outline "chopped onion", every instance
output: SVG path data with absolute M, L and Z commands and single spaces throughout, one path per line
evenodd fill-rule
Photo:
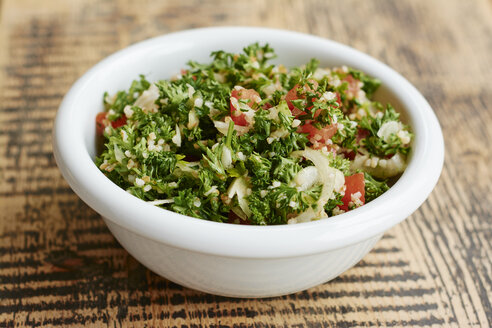
M 115 144 L 114 145 L 114 151 L 115 159 L 120 163 L 122 163 L 122 161 L 125 157 L 125 156 L 122 150 Z
M 178 125 L 176 123 L 176 132 L 175 136 L 172 137 L 172 142 L 176 144 L 179 148 L 181 145 L 182 140 L 181 137 L 181 133 Z
M 147 203 L 154 205 L 161 205 L 165 204 L 174 203 L 174 199 L 160 199 L 162 200 L 157 199 L 152 201 L 147 201 Z
M 292 223 L 299 222 L 304 222 L 329 217 L 324 210 L 324 207 L 328 200 L 334 196 L 334 190 L 338 190 L 344 183 L 344 175 L 340 170 L 330 167 L 330 162 L 327 156 L 323 154 L 320 150 L 315 150 L 307 147 L 304 151 L 297 151 L 292 153 L 293 156 L 302 156 L 311 161 L 317 170 L 318 180 L 323 184 L 321 194 L 317 202 L 316 211 L 311 208 L 309 208 L 292 219 Z
M 155 104 L 156 100 L 160 98 L 160 93 L 158 87 L 154 84 L 152 84 L 149 88 L 149 89 L 144 91 L 139 98 L 135 101 L 134 106 L 136 106 L 142 108 L 142 110 L 148 110 L 152 112 L 158 111 L 157 110 L 159 105 Z
M 236 194 L 238 198 L 238 202 L 241 209 L 246 215 L 248 218 L 251 214 L 251 210 L 249 209 L 249 205 L 247 200 L 245 197 L 247 196 L 248 192 L 248 186 L 244 178 L 240 177 L 238 177 L 233 181 L 229 187 L 228 192 L 228 196 L 231 200 Z
M 232 153 L 228 146 L 224 146 L 222 150 L 221 159 L 221 161 L 224 167 L 227 169 L 232 167 Z
M 194 128 L 194 127 L 198 126 L 199 122 L 199 119 L 194 108 L 190 110 L 188 114 L 188 121 L 187 128 L 190 129 Z
M 213 121 L 215 127 L 218 131 L 224 135 L 227 135 L 228 130 L 231 119 L 230 117 L 226 117 L 225 122 L 221 121 Z M 249 131 L 249 126 L 244 126 L 234 125 L 234 128 L 237 132 L 238 136 L 240 136 L 245 133 Z
M 380 129 L 376 132 L 378 137 L 383 139 L 385 142 L 389 142 L 389 140 L 392 134 L 396 134 L 402 129 L 402 125 L 400 122 L 394 121 L 388 121 L 381 125 Z
M 308 166 L 299 171 L 295 177 L 294 176 L 294 180 L 299 189 L 303 191 L 307 190 L 310 188 L 318 181 L 319 177 L 318 171 L 316 167 L 314 166 Z

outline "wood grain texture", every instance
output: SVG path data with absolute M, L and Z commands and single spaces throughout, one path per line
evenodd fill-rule
M 388 0 L 360 1 L 138 1 L 122 0 L 84 1 L 24 1 L 2 0 L 0 6 L 0 327 L 69 326 L 96 326 L 264 327 L 440 326 L 451 327 L 488 327 L 492 325 L 492 171 L 490 167 L 492 130 L 492 2 L 485 0 L 392 1 Z M 359 264 L 331 282 L 294 295 L 260 300 L 241 300 L 208 295 L 181 287 L 155 275 L 136 262 L 114 239 L 99 216 L 78 199 L 61 177 L 52 156 L 51 131 L 57 107 L 71 84 L 91 66 L 114 51 L 145 38 L 188 28 L 218 25 L 246 25 L 275 27 L 311 33 L 347 44 L 378 58 L 401 73 L 419 89 L 432 105 L 442 125 L 446 147 L 445 166 L 437 187 L 422 207 L 403 223 L 393 228 Z

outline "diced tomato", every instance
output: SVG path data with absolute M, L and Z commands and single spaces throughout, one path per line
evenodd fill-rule
M 105 127 L 106 129 L 107 117 L 108 113 L 106 112 L 101 112 L 97 114 L 96 119 L 96 134 L 99 135 L 103 135 L 104 131 Z M 110 121 L 112 128 L 117 128 L 122 126 L 126 124 L 127 120 L 126 116 L 122 115 L 121 117 L 114 121 Z
M 239 100 L 244 99 L 250 100 L 246 103 L 250 108 L 261 101 L 261 99 L 257 91 L 253 89 L 243 89 L 245 88 L 238 89 L 234 88 L 231 92 L 231 98 L 235 98 Z M 235 124 L 242 126 L 247 126 L 248 122 L 246 119 L 246 115 L 240 111 L 240 109 L 235 107 L 232 101 L 230 101 L 230 107 L 231 117 Z
M 349 74 L 342 80 L 348 82 L 347 94 L 349 97 L 349 99 L 351 99 L 357 96 L 358 92 L 360 91 L 360 87 L 359 80 L 355 79 L 352 75 Z
M 305 125 L 300 126 L 297 131 L 300 133 L 308 133 L 308 139 L 314 144 L 319 144 L 323 147 L 329 139 L 330 140 L 336 133 L 337 131 L 337 125 L 335 124 L 328 125 L 319 129 L 314 126 L 311 122 L 306 121 Z
M 250 225 L 250 223 L 248 220 L 244 220 L 242 219 L 231 210 L 228 215 L 228 219 L 227 223 L 245 225 Z
M 327 125 L 319 129 L 314 126 L 310 120 L 306 120 L 304 124 L 297 129 L 298 133 L 307 133 L 309 139 L 313 145 L 314 148 L 320 148 L 326 145 L 328 141 L 334 136 L 337 131 L 337 125 L 333 124 Z M 295 117 L 306 114 L 307 113 L 294 106 L 292 102 L 294 100 L 301 99 L 305 99 L 305 95 L 308 91 L 312 92 L 316 91 L 319 85 L 317 81 L 313 80 L 308 80 L 312 85 L 307 84 L 300 93 L 298 93 L 299 85 L 295 85 L 287 94 L 285 98 L 290 110 Z M 318 109 L 314 115 L 314 118 L 318 117 L 323 109 Z M 312 108 L 309 106 L 308 110 Z
M 289 108 L 294 116 L 295 117 L 306 114 L 305 112 L 298 108 L 293 105 L 292 100 L 305 99 L 305 93 L 308 91 L 313 92 L 317 89 L 319 85 L 317 81 L 313 80 L 309 80 L 309 81 L 312 85 L 312 87 L 308 84 L 304 86 L 303 90 L 299 96 L 298 92 L 299 86 L 297 83 L 291 90 L 289 90 L 285 97 L 285 99 Z M 316 112 L 315 117 L 317 116 L 316 114 L 320 115 Z
M 346 159 L 353 160 L 355 159 L 356 153 L 353 151 L 352 150 L 350 151 L 344 150 L 346 151 L 342 151 L 342 153 Z
M 106 119 L 107 115 L 107 113 L 105 112 L 101 112 L 97 114 L 96 119 L 96 133 L 98 136 L 103 135 L 105 127 L 104 120 Z
M 127 120 L 127 117 L 124 115 L 121 116 L 121 117 L 116 120 L 111 122 L 112 127 L 116 129 L 117 128 L 122 126 L 126 124 Z
M 286 95 L 285 99 L 289 108 L 294 116 L 295 117 L 296 117 L 302 114 L 305 114 L 305 112 L 295 107 L 293 103 L 292 104 L 292 100 L 295 100 L 300 99 L 298 95 L 297 94 L 297 89 L 300 87 L 296 84 L 291 90 L 290 89 Z
M 246 117 L 244 113 L 239 113 L 238 117 L 232 110 L 231 112 L 231 119 L 234 121 L 235 125 L 243 126 L 247 126 L 248 124 L 248 120 L 247 122 Z
M 247 89 L 244 88 L 240 89 L 233 89 L 231 92 L 231 97 L 233 97 L 239 100 L 240 99 L 248 99 L 247 105 L 251 107 L 253 107 L 255 103 L 259 103 L 261 100 L 259 93 L 256 90 L 252 89 Z
M 366 138 L 370 135 L 370 131 L 366 129 L 359 128 L 357 131 L 356 140 L 356 142 L 362 141 L 361 140 Z
M 343 205 L 340 205 L 339 208 L 345 211 L 349 211 L 349 204 L 351 201 L 351 195 L 359 192 L 362 194 L 359 198 L 363 205 L 365 202 L 365 182 L 363 173 L 357 173 L 350 176 L 345 176 L 345 183 L 346 187 L 345 194 L 342 199 Z

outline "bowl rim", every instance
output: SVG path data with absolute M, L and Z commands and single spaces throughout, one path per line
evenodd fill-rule
M 139 42 L 110 55 L 94 66 L 75 82 L 64 98 L 56 115 L 53 132 L 53 149 L 56 161 L 62 174 L 71 187 L 82 200 L 105 218 L 130 231 L 163 244 L 202 253 L 231 257 L 256 258 L 274 258 L 300 256 L 319 253 L 361 242 L 385 231 L 403 220 L 412 213 L 424 202 L 435 186 L 442 170 L 444 158 L 444 145 L 442 133 L 437 117 L 428 103 L 416 88 L 398 73 L 383 63 L 357 50 L 334 41 L 303 33 L 277 29 L 253 27 L 209 27 L 170 33 Z M 386 193 L 364 206 L 330 219 L 292 225 L 266 226 L 248 226 L 219 223 L 185 216 L 149 204 L 129 194 L 106 178 L 96 166 L 84 145 L 83 134 L 74 133 L 76 105 L 88 83 L 109 67 L 123 62 L 130 57 L 157 46 L 172 46 L 174 41 L 191 42 L 200 38 L 226 38 L 230 36 L 250 36 L 254 34 L 260 41 L 272 38 L 288 38 L 298 45 L 303 43 L 327 48 L 358 59 L 366 73 L 392 83 L 385 84 L 386 88 L 405 105 L 415 136 L 412 153 L 408 166 L 398 181 Z

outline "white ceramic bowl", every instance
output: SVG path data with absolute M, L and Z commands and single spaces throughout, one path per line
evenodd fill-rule
M 144 265 L 161 276 L 184 286 L 214 294 L 241 297 L 264 297 L 293 293 L 331 280 L 358 262 L 373 246 L 385 231 L 406 218 L 422 204 L 434 187 L 442 169 L 444 153 L 442 133 L 435 115 L 423 96 L 404 78 L 386 65 L 356 50 L 332 41 L 309 35 L 286 31 L 260 28 L 223 27 L 191 30 L 170 34 L 144 41 L 117 52 L 96 65 L 79 79 L 64 98 L 57 114 L 54 131 L 54 154 L 63 176 L 80 198 L 101 215 L 111 231 L 124 248 Z M 415 137 L 408 167 L 396 184 L 382 196 L 358 209 L 329 219 L 294 225 L 270 226 L 248 226 L 219 223 L 191 218 L 150 205 L 122 190 L 103 175 L 93 162 L 95 155 L 95 115 L 102 110 L 102 96 L 105 91 L 111 93 L 128 88 L 132 80 L 144 73 L 150 81 L 168 78 L 177 73 L 191 59 L 203 62 L 210 61 L 209 52 L 221 49 L 238 52 L 245 46 L 256 41 L 269 43 L 276 51 L 279 57 L 274 61 L 292 67 L 305 63 L 311 58 L 318 58 L 323 66 L 347 65 L 363 71 L 382 80 L 382 86 L 376 96 L 383 101 L 391 101 L 412 127 Z

